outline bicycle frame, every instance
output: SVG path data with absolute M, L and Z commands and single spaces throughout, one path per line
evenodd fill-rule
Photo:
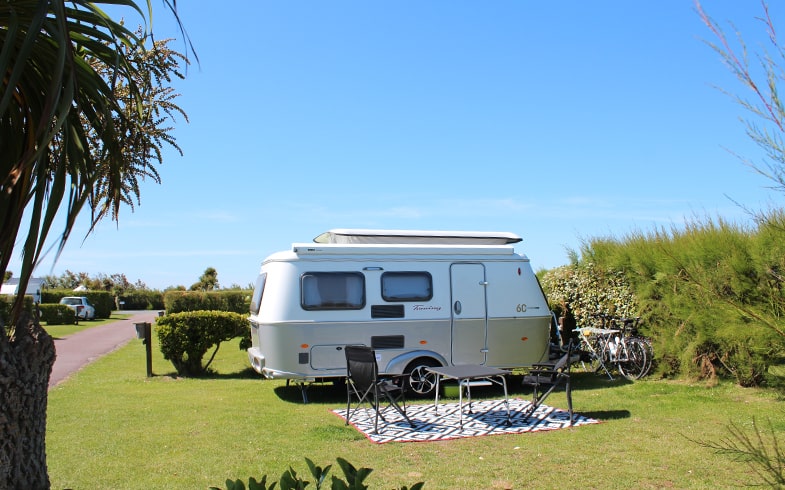
M 611 363 L 616 363 L 616 348 L 612 353 L 609 347 L 611 336 L 620 332 L 616 329 L 608 329 L 592 327 L 579 328 L 579 336 L 581 345 L 599 364 L 611 380 L 614 379 L 607 365 Z

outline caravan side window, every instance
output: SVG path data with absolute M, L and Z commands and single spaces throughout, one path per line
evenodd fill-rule
M 309 272 L 302 275 L 301 280 L 301 304 L 304 310 L 321 310 L 362 309 L 365 305 L 365 276 L 359 272 Z
M 382 296 L 385 301 L 392 302 L 415 301 L 429 301 L 433 297 L 432 276 L 427 272 L 386 272 L 381 275 Z
M 250 311 L 251 315 L 256 315 L 259 313 L 265 285 L 266 281 L 266 273 L 258 275 L 255 285 L 253 294 L 250 305 Z

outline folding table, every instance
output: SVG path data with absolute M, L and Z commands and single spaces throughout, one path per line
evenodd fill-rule
M 434 407 L 438 414 L 438 406 L 441 378 L 457 380 L 459 388 L 459 398 L 460 426 L 462 430 L 463 412 L 463 387 L 467 387 L 467 394 L 469 402 L 469 413 L 471 413 L 471 386 L 473 381 L 485 381 L 503 386 L 504 392 L 504 400 L 507 413 L 506 425 L 510 425 L 510 412 L 506 380 L 505 376 L 510 373 L 509 371 L 481 365 L 454 365 L 456 366 L 432 367 L 427 368 L 428 371 L 437 375 L 436 384 L 436 391 Z

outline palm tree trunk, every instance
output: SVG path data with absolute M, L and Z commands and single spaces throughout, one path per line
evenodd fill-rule
M 48 385 L 56 355 L 53 338 L 25 311 L 10 336 L 4 332 L 0 335 L 0 489 L 48 489 L 50 485 L 47 469 L 45 445 L 46 429 L 46 414 L 48 395 Z

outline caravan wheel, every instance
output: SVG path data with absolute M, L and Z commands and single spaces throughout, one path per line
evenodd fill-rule
M 411 362 L 406 368 L 405 373 L 409 375 L 407 379 L 408 389 L 418 395 L 425 397 L 435 396 L 434 391 L 436 387 L 436 375 L 427 371 L 427 367 L 436 367 L 441 365 L 436 360 L 429 358 L 420 358 Z

